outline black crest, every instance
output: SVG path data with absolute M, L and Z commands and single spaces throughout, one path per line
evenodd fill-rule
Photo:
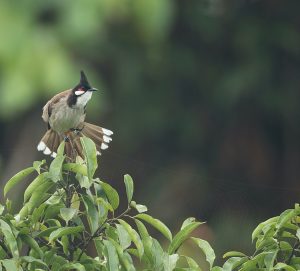
M 80 76 L 81 74 L 79 86 L 82 87 L 83 87 L 88 90 L 89 89 L 91 89 L 91 87 L 84 72 L 82 70 L 80 73 Z

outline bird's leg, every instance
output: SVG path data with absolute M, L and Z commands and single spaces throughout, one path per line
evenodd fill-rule
M 69 133 L 71 132 L 65 132 L 64 135 L 64 140 L 65 142 L 69 142 L 70 140 L 70 138 Z
M 75 133 L 77 135 L 79 135 L 82 130 L 83 130 L 84 126 L 80 127 L 74 128 L 72 128 L 69 130 Z

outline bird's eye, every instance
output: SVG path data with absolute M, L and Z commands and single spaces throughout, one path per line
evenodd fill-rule
M 85 90 L 82 88 L 81 88 L 77 90 L 76 89 L 75 94 L 77 96 L 79 96 L 85 93 Z

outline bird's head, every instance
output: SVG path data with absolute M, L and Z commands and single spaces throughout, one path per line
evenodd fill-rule
M 90 92 L 97 91 L 97 89 L 92 87 L 91 86 L 89 83 L 85 74 L 82 70 L 79 84 L 74 87 L 73 90 L 72 90 L 75 96 L 80 96 L 86 93 L 86 92 Z
M 72 94 L 69 96 L 68 101 L 68 105 L 71 107 L 85 107 L 87 103 L 91 98 L 92 97 L 92 93 L 98 89 L 91 87 L 91 86 L 88 81 L 86 76 L 82 70 L 79 84 L 76 85 L 72 90 Z

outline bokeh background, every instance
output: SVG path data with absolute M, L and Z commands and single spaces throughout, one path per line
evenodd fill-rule
M 207 222 L 196 234 L 210 241 L 219 257 L 227 250 L 252 251 L 250 235 L 256 224 L 292 206 L 299 200 L 300 152 L 300 90 L 300 32 L 299 1 L 267 0 L 256 1 L 236 0 L 153 0 L 19 1 L 0 1 L 0 175 L 2 184 L 15 173 L 43 156 L 37 153 L 36 146 L 46 129 L 41 117 L 41 109 L 48 99 L 58 92 L 75 86 L 79 79 L 79 70 L 84 70 L 93 86 L 99 88 L 88 107 L 88 121 L 101 125 L 115 132 L 111 146 L 101 157 L 99 175 L 119 189 L 124 197 L 123 174 L 128 173 L 134 177 L 136 188 L 136 200 L 147 205 L 152 215 L 164 221 L 173 230 L 177 230 L 185 217 L 192 216 Z M 19 191 L 15 191 L 10 197 L 17 200 Z

